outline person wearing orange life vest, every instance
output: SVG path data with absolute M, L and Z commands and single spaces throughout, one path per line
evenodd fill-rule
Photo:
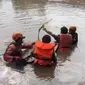
M 70 34 L 68 34 L 68 30 L 65 26 L 61 27 L 61 33 L 58 35 L 56 35 L 46 29 L 44 25 L 43 28 L 43 30 L 52 36 L 56 41 L 57 44 L 58 42 L 59 48 L 66 48 L 71 47 L 72 41 L 72 35 Z
M 42 41 L 37 40 L 36 42 L 35 40 L 34 51 L 32 52 L 32 56 L 33 54 L 35 58 L 34 60 L 34 64 L 37 64 L 45 66 L 55 64 L 53 63 L 57 63 L 57 60 L 56 55 L 54 51 L 55 44 L 51 43 L 50 44 L 51 38 L 49 35 L 44 35 L 42 39 Z
M 77 27 L 76 29 L 76 26 L 70 26 L 69 29 L 69 34 L 73 35 L 72 36 L 72 44 L 77 44 L 78 40 L 78 33 L 76 31 Z
M 10 42 L 10 46 L 9 44 L 4 54 L 4 56 L 3 56 L 5 61 L 9 63 L 15 62 L 21 59 L 22 59 L 22 50 L 20 49 L 26 49 L 30 48 L 28 49 L 32 48 L 32 44 L 23 44 L 23 40 L 25 37 L 19 32 L 14 32 L 12 36 L 13 41 L 14 40 L 11 44 Z

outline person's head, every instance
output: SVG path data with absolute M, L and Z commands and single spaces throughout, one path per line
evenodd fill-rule
M 46 43 L 50 43 L 51 39 L 52 38 L 48 35 L 44 35 L 42 39 L 42 42 Z
M 70 26 L 69 29 L 69 33 L 75 33 L 77 28 L 75 27 L 77 26 Z
M 21 44 L 22 43 L 24 38 L 26 38 L 19 32 L 15 32 L 12 34 L 12 38 L 16 43 Z
M 67 27 L 63 26 L 62 28 L 61 26 L 61 33 L 64 34 L 68 33 L 68 31 Z

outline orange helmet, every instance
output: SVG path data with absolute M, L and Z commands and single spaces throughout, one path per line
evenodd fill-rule
M 12 39 L 14 40 L 18 40 L 16 39 L 23 38 L 21 39 L 25 38 L 20 32 L 15 32 L 14 34 L 13 32 Z
M 76 26 L 71 26 L 68 28 L 74 31 L 76 31 Z

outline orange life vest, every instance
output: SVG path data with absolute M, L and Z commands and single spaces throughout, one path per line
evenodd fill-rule
M 36 55 L 34 62 L 35 63 L 37 63 L 41 65 L 47 65 L 52 64 L 52 61 L 51 60 L 54 48 L 55 45 L 51 43 L 44 43 L 40 41 L 36 41 L 35 43 L 34 52 L 35 57 Z
M 59 48 L 67 48 L 71 46 L 72 42 L 72 35 L 70 34 L 60 34 L 60 37 Z

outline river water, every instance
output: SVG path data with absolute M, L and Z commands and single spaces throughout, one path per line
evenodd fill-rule
M 0 0 L 0 85 L 85 85 L 85 54 L 84 50 L 85 46 L 85 41 L 84 37 L 85 31 L 85 0 Z M 79 41 L 76 47 L 73 49 L 71 51 L 68 55 L 62 55 L 60 54 L 56 57 L 58 57 L 58 64 L 57 66 L 47 67 L 36 66 L 32 65 L 28 65 L 23 68 L 21 68 L 19 69 L 8 66 L 6 66 L 4 61 L 3 60 L 2 56 L 7 46 L 12 40 L 11 41 L 11 36 L 13 32 L 18 31 L 22 33 L 26 36 L 25 42 L 29 42 L 29 43 L 34 41 L 37 40 L 38 34 L 38 30 L 39 28 L 42 24 L 51 19 L 53 19 L 46 25 L 48 30 L 52 31 L 53 33 L 58 34 L 60 33 L 60 29 L 62 26 L 66 26 L 68 27 L 71 25 L 76 25 L 77 27 L 77 32 L 79 37 Z M 44 30 L 43 32 L 42 30 L 40 33 L 40 38 L 45 34 Z M 54 42 L 53 38 L 52 39 Z

